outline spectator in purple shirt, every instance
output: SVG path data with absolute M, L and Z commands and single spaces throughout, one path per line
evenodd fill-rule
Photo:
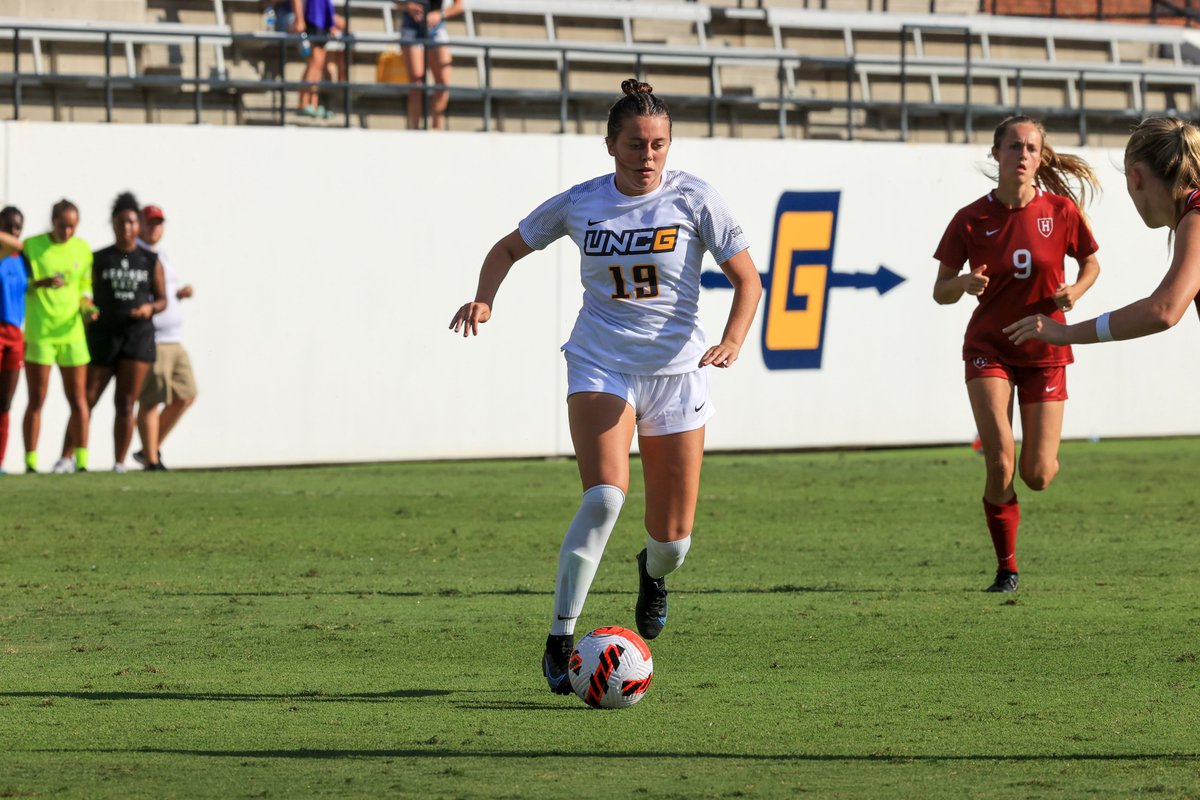
M 321 80 L 325 71 L 327 54 L 325 38 L 345 25 L 334 12 L 333 0 L 291 0 L 295 14 L 291 31 L 308 37 L 310 44 L 303 80 L 307 84 L 299 93 L 298 114 L 308 117 L 327 118 L 332 114 L 319 103 L 319 92 L 316 83 Z

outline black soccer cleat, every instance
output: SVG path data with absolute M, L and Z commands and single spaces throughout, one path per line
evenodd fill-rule
M 1013 572 L 1001 570 L 997 572 L 994 582 L 983 591 L 988 592 L 996 592 L 1007 593 L 1017 590 L 1019 577 L 1017 572 Z
M 639 592 L 635 610 L 635 619 L 639 634 L 646 640 L 652 640 L 660 634 L 667 621 L 668 613 L 668 592 L 664 578 L 654 578 L 648 575 L 646 568 L 647 552 L 644 548 L 637 556 L 639 575 Z
M 570 657 L 574 649 L 572 635 L 556 635 L 550 634 L 547 639 L 546 646 L 542 661 L 543 673 L 552 692 L 561 695 L 568 695 L 574 692 L 570 681 L 569 668 Z

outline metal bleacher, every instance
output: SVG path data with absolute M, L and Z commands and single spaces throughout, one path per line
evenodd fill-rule
M 1200 34 L 1184 27 L 1003 17 L 977 13 L 979 0 L 889 0 L 887 13 L 864 10 L 873 0 L 824 0 L 820 11 L 808 0 L 467 0 L 465 15 L 448 21 L 453 61 L 449 128 L 463 130 L 601 132 L 603 113 L 624 77 L 640 74 L 670 101 L 680 135 L 902 139 L 948 141 L 985 140 L 994 121 L 1018 109 L 1044 117 L 1049 127 L 1078 134 L 1080 142 L 1101 144 L 1123 138 L 1132 120 L 1150 112 L 1200 116 Z M 262 0 L 0 0 L 0 103 L 24 119 L 403 127 L 406 85 L 375 83 L 375 62 L 383 52 L 398 50 L 398 24 L 392 0 L 336 0 L 349 19 L 351 35 L 328 43 L 348 66 L 322 85 L 324 103 L 338 113 L 328 121 L 301 120 L 291 113 L 303 69 L 294 38 L 264 30 Z

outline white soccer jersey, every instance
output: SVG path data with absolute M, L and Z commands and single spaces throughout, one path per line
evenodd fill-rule
M 528 246 L 539 251 L 566 234 L 580 248 L 583 304 L 570 337 L 562 348 L 618 372 L 639 375 L 676 375 L 696 369 L 705 348 L 705 339 L 698 317 L 701 266 L 706 249 L 720 265 L 749 245 L 723 199 L 704 181 L 684 171 L 664 171 L 659 188 L 643 196 L 627 196 L 616 190 L 613 173 L 577 185 L 543 203 L 519 224 L 519 233 Z

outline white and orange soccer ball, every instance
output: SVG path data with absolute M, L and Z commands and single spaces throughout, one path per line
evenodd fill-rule
M 569 669 L 570 681 L 575 692 L 585 703 L 595 708 L 624 708 L 634 705 L 645 695 L 653 677 L 653 664 L 650 649 L 646 643 L 636 632 L 622 627 L 613 626 L 595 629 L 579 640 L 570 656 Z

